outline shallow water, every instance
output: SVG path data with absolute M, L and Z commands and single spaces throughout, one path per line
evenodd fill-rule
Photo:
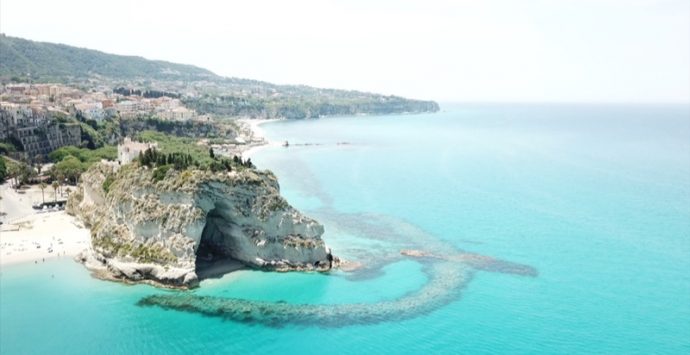
M 0 279 L 0 353 L 169 353 L 251 351 L 321 353 L 517 352 L 522 353 L 690 353 L 690 274 L 690 108 L 678 106 L 575 106 L 571 105 L 515 106 L 445 106 L 442 113 L 430 115 L 340 118 L 270 124 L 263 126 L 270 139 L 291 142 L 290 148 L 266 148 L 251 159 L 259 166 L 272 169 L 279 177 L 283 194 L 293 205 L 326 224 L 326 239 L 338 256 L 365 263 L 365 270 L 356 273 L 312 274 L 279 274 L 245 270 L 204 282 L 198 290 L 186 293 L 159 290 L 146 286 L 130 286 L 95 280 L 79 265 L 67 260 L 2 268 Z M 151 296 L 198 307 L 183 312 L 139 305 Z M 408 248 L 429 250 L 446 258 L 430 260 L 401 257 L 399 250 Z M 496 258 L 489 268 L 456 256 L 478 254 Z M 234 315 L 243 307 L 254 313 L 258 304 L 273 315 L 257 314 L 241 319 Z M 401 307 L 371 315 L 372 306 L 410 301 Z M 328 314 L 355 304 L 346 317 Z M 287 314 L 288 321 L 270 319 Z M 319 306 L 338 305 L 314 312 Z

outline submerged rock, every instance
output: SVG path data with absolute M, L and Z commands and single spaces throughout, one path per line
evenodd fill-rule
M 324 231 L 322 225 L 293 208 L 280 196 L 278 182 L 271 172 L 246 168 L 236 171 L 215 173 L 201 170 L 169 170 L 160 182 L 153 177 L 153 170 L 133 164 L 123 166 L 116 171 L 112 165 L 98 164 L 82 175 L 79 187 L 70 197 L 67 204 L 67 211 L 81 219 L 91 230 L 91 248 L 78 258 L 98 276 L 113 279 L 150 282 L 170 287 L 193 287 L 198 284 L 197 267 L 210 259 L 232 258 L 248 266 L 280 271 L 299 270 L 330 270 L 334 259 L 321 237 Z

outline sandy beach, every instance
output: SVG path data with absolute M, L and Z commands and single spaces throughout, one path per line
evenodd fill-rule
M 54 190 L 49 187 L 42 192 L 38 186 L 32 186 L 26 189 L 14 190 L 6 183 L 0 186 L 0 219 L 3 223 L 0 227 L 0 266 L 19 263 L 42 262 L 51 258 L 74 256 L 89 246 L 90 238 L 90 233 L 88 229 L 83 227 L 74 217 L 67 214 L 63 211 L 38 211 L 33 209 L 32 205 L 46 201 L 66 198 L 66 195 L 55 194 Z M 260 126 L 265 123 L 278 120 L 254 119 L 245 119 L 240 121 L 245 129 L 241 137 L 248 143 L 242 154 L 243 158 L 248 158 L 262 148 L 280 143 L 267 141 Z
M 42 201 L 40 189 L 34 188 L 19 193 L 10 188 L 8 184 L 2 184 L 0 188 L 0 211 L 4 214 L 0 219 L 3 223 L 0 227 L 0 266 L 19 263 L 42 262 L 51 258 L 62 257 L 70 257 L 87 248 L 89 244 L 90 235 L 89 230 L 85 228 L 73 217 L 68 215 L 63 211 L 36 211 L 31 207 L 33 203 Z M 54 197 L 52 191 L 45 191 L 46 200 L 50 200 Z
M 266 123 L 279 121 L 282 119 L 240 119 L 239 122 L 249 130 L 248 135 L 248 141 L 256 141 L 263 142 L 260 144 L 250 144 L 248 148 L 242 151 L 242 158 L 251 158 L 251 156 L 260 150 L 270 146 L 275 146 L 281 144 L 277 142 L 272 142 L 267 139 L 261 126 Z

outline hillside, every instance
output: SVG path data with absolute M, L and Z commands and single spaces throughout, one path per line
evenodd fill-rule
M 62 80 L 70 78 L 85 78 L 96 75 L 118 79 L 124 79 L 140 77 L 148 77 L 159 80 L 179 79 L 198 80 L 218 78 L 215 74 L 207 70 L 193 66 L 160 61 L 148 60 L 142 57 L 114 55 L 93 50 L 52 43 L 38 42 L 2 35 L 0 39 L 0 76 L 15 76 L 22 77 L 29 73 L 39 81 L 54 80 Z
M 147 89 L 160 89 L 180 93 L 186 104 L 200 112 L 218 115 L 263 118 L 309 118 L 340 115 L 410 113 L 433 112 L 440 110 L 438 104 L 431 101 L 411 100 L 406 98 L 355 91 L 316 88 L 302 85 L 278 85 L 254 80 L 221 77 L 208 70 L 194 66 L 147 59 L 142 57 L 115 55 L 93 50 L 60 44 L 37 42 L 0 34 L 0 81 L 60 82 L 97 83 L 113 86 L 122 85 Z

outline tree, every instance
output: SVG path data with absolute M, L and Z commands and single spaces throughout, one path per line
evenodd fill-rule
M 39 186 L 42 192 L 42 198 L 43 204 L 45 204 L 45 200 L 44 191 L 46 187 L 47 189 L 47 184 L 46 184 L 43 182 L 41 182 Z
M 65 177 L 63 173 L 61 172 L 56 172 L 54 175 L 55 178 L 58 182 L 60 186 L 59 189 L 60 194 L 62 195 L 62 186 L 65 179 Z
M 0 142 L 0 154 L 6 154 L 17 151 L 16 150 L 16 149 L 12 144 Z
M 78 158 L 72 156 L 68 156 L 58 163 L 54 165 L 54 177 L 62 176 L 70 181 L 71 183 L 76 184 L 77 180 L 81 174 L 85 170 L 83 165 Z
M 0 156 L 0 183 L 4 182 L 5 179 L 8 175 L 8 171 L 4 158 Z
M 23 184 L 28 183 L 29 179 L 37 174 L 36 173 L 35 171 L 32 167 L 27 164 L 22 162 L 19 166 L 18 169 L 18 175 L 17 173 L 18 180 L 18 184 Z
M 18 178 L 20 170 L 20 165 L 16 164 L 11 164 L 7 166 L 7 177 L 14 179 L 14 183 L 12 185 L 16 187 L 18 184 Z
M 215 159 L 215 155 L 213 149 L 214 148 L 209 148 L 209 154 L 210 158 Z
M 52 187 L 54 190 L 54 199 L 57 204 L 57 190 L 59 186 L 58 182 L 53 180 Z
M 43 157 L 42 155 L 38 154 L 33 159 L 33 163 L 36 167 L 38 174 L 40 174 L 42 169 Z

